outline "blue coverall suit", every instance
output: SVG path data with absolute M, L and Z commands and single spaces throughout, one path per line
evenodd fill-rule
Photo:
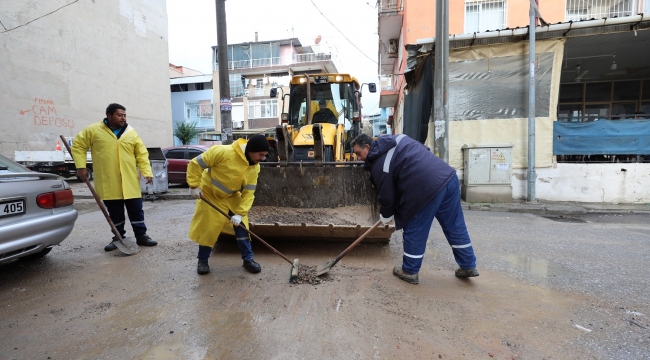
M 428 147 L 402 134 L 390 136 L 381 136 L 371 143 L 364 169 L 371 172 L 373 182 L 377 188 L 381 215 L 386 218 L 394 216 L 396 229 L 403 229 L 404 250 L 402 267 L 405 272 L 415 275 L 419 272 L 425 252 L 427 239 L 435 216 L 438 221 L 452 250 L 456 261 L 462 269 L 472 269 L 476 267 L 476 259 L 464 219 L 460 201 L 459 181 L 454 169 L 430 152 Z

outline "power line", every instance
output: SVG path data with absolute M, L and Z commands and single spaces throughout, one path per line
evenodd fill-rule
M 367 55 L 349 39 L 345 36 L 345 34 L 334 25 L 323 13 L 316 5 L 313 0 L 310 1 L 313 5 L 319 12 L 336 30 L 355 48 L 362 54 L 365 56 L 374 63 L 379 64 L 374 59 Z
M 78 2 L 80 0 L 76 0 L 72 2 L 62 6 L 52 11 L 51 12 L 29 21 L 25 23 L 15 27 L 8 29 L 6 29 L 2 23 L 3 28 L 5 28 L 5 31 L 0 32 L 1 33 L 5 33 L 16 29 L 22 27 L 42 18 L 52 14 L 68 6 Z

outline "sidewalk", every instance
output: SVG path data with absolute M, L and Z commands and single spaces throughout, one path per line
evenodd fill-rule
M 646 203 L 642 204 L 591 203 L 559 202 L 550 202 L 530 203 L 522 202 L 491 204 L 489 203 L 470 203 L 462 202 L 462 206 L 463 210 L 482 211 L 507 212 L 512 212 L 554 215 L 566 215 L 590 213 L 641 213 L 650 214 L 650 204 Z M 187 187 L 174 185 L 170 187 L 167 193 L 156 195 L 158 200 L 193 200 Z M 72 189 L 74 194 L 75 200 L 86 199 L 93 199 L 91 192 L 85 184 L 74 180 L 68 182 Z

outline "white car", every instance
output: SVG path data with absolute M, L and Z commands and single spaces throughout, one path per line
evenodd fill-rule
M 72 232 L 78 213 L 73 207 L 73 194 L 67 182 L 59 179 L 57 175 L 52 174 L 33 172 L 0 154 L 0 262 L 21 258 L 39 258 L 48 254 L 54 245 L 58 245 Z

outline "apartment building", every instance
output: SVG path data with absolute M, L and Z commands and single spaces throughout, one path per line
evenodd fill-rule
M 646 145 L 650 126 L 644 126 L 650 110 L 650 70 L 645 61 L 650 55 L 650 17 L 642 14 L 650 7 L 647 0 L 548 0 L 539 3 L 541 14 L 550 25 L 536 25 L 536 143 L 537 199 L 556 201 L 602 201 L 633 202 L 650 201 L 647 173 L 650 148 Z M 489 1 L 449 1 L 450 42 L 449 89 L 449 161 L 463 178 L 462 145 L 513 142 L 513 198 L 525 198 L 527 161 L 528 1 L 519 0 Z M 392 116 L 390 123 L 395 133 L 407 133 L 424 141 L 429 123 L 432 103 L 433 53 L 435 49 L 435 2 L 427 3 L 411 0 L 379 1 L 379 70 L 382 76 L 380 107 L 388 108 Z
M 129 123 L 135 127 L 148 147 L 163 147 L 171 144 L 171 114 L 169 101 L 167 72 L 168 56 L 166 7 L 164 0 L 100 1 L 58 1 L 14 0 L 3 1 L 1 13 L 3 32 L 0 38 L 0 63 L 2 67 L 0 74 L 0 107 L 3 117 L 0 126 L 0 154 L 13 158 L 16 151 L 31 150 L 54 150 L 60 135 L 73 138 L 81 129 L 104 118 L 106 107 L 111 103 L 120 103 L 127 108 Z
M 213 133 L 215 129 L 214 124 L 213 85 L 212 74 L 204 74 L 198 71 L 181 66 L 177 66 L 170 63 L 170 84 L 172 115 L 172 127 L 175 128 L 176 124 L 184 122 L 194 124 L 200 133 L 197 137 L 191 144 L 218 144 L 220 139 Z M 182 145 L 179 139 L 174 136 L 173 141 L 174 145 Z
M 232 104 L 233 130 L 267 129 L 280 124 L 283 102 L 281 97 L 270 99 L 270 88 L 281 88 L 280 94 L 288 94 L 290 77 L 295 74 L 336 73 L 340 67 L 334 47 L 319 37 L 311 41 L 309 45 L 304 44 L 297 38 L 266 41 L 257 41 L 257 33 L 255 41 L 228 45 L 228 62 L 230 91 Z M 213 65 L 214 103 L 220 103 L 219 94 L 218 47 L 213 45 Z M 220 136 L 221 130 L 220 112 L 216 110 L 214 135 Z

